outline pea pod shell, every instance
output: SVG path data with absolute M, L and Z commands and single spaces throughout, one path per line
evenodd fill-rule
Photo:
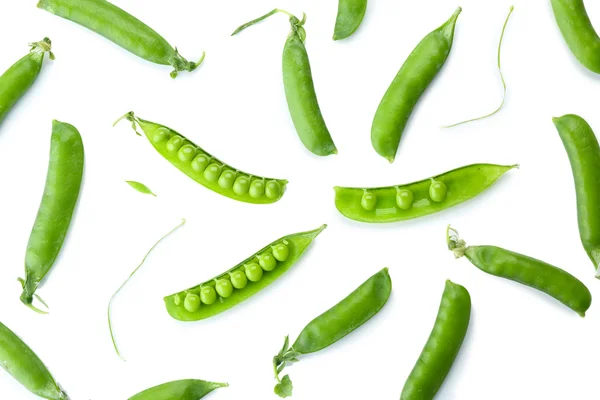
M 358 28 L 362 22 L 367 8 L 367 0 L 339 0 L 338 9 L 334 31 L 333 40 L 339 40 L 344 39 L 352 35 Z
M 27 389 L 34 394 L 43 398 L 53 400 L 68 400 L 69 398 L 56 382 L 47 368 L 36 354 L 15 334 L 7 327 L 0 322 L 0 366 L 3 368 Z
M 186 321 L 195 321 L 205 319 L 226 311 L 254 295 L 275 281 L 292 267 L 299 259 L 310 244 L 327 226 L 323 225 L 316 230 L 288 235 L 276 240 L 227 271 L 211 280 L 174 294 L 168 296 L 164 298 L 166 308 L 170 315 L 177 320 Z M 261 279 L 255 282 L 249 280 L 244 288 L 235 291 L 227 298 L 220 297 L 211 305 L 202 304 L 196 312 L 190 312 L 185 309 L 183 302 L 177 305 L 177 299 L 184 299 L 186 294 L 192 292 L 197 294 L 200 286 L 207 285 L 215 286 L 217 280 L 229 276 L 229 273 L 239 269 L 248 263 L 255 262 L 258 255 L 270 249 L 275 245 L 285 241 L 289 249 L 289 254 L 285 261 L 279 263 L 273 271 L 265 271 Z
M 471 307 L 471 298 L 466 288 L 447 280 L 435 324 L 418 360 L 405 383 L 401 395 L 400 400 L 432 400 L 442 385 L 452 366 L 459 352 L 467 332 L 470 319 Z
M 296 351 L 302 354 L 314 353 L 331 345 L 357 329 L 380 311 L 386 303 L 391 293 L 392 284 L 388 269 L 384 268 L 366 281 L 348 296 L 333 307 L 310 322 L 301 332 L 292 347 Z
M 228 383 L 217 383 L 194 379 L 186 379 L 165 383 L 145 390 L 129 398 L 129 400 L 197 400 L 201 399 L 214 390 L 228 386 Z
M 433 177 L 434 181 L 442 182 L 447 188 L 447 193 L 444 201 L 438 202 L 431 200 L 429 192 L 432 178 L 402 185 L 377 188 L 361 188 L 335 187 L 335 205 L 339 212 L 348 218 L 362 222 L 379 223 L 403 221 L 424 216 L 447 209 L 471 199 L 479 194 L 489 187 L 506 172 L 518 166 L 515 165 L 506 166 L 491 164 L 472 164 Z M 411 208 L 406 209 L 399 208 L 396 201 L 396 196 L 398 189 L 408 189 L 414 194 L 414 201 Z M 361 206 L 361 200 L 365 191 L 374 194 L 378 200 L 373 210 L 367 210 Z

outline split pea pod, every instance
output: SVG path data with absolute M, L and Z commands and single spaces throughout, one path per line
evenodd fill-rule
M 129 400 L 199 400 L 201 399 L 211 392 L 219 388 L 227 387 L 228 383 L 217 383 L 194 379 L 186 379 L 165 383 L 145 390 L 129 398 Z
M 591 71 L 596 73 L 600 73 L 600 38 L 593 26 L 585 7 L 583 0 L 551 0 L 552 7 L 556 21 L 563 37 L 571 51 L 581 64 Z
M 298 135 L 305 147 L 314 154 L 320 156 L 325 156 L 338 153 L 323 117 L 319 106 L 314 86 L 310 64 L 305 45 L 306 33 L 304 27 L 307 17 L 304 13 L 302 20 L 283 10 L 275 9 L 265 15 L 240 26 L 233 32 L 232 36 L 253 25 L 277 13 L 283 13 L 289 16 L 291 31 L 285 43 L 282 59 L 284 89 L 291 117 Z
M 181 71 L 194 71 L 202 62 L 204 58 L 204 53 L 198 62 L 192 62 L 187 60 L 160 35 L 144 23 L 120 8 L 105 0 L 39 0 L 37 7 L 61 17 L 70 20 L 95 32 L 132 53 L 150 62 L 161 65 L 171 65 L 174 69 L 171 73 L 171 77 L 175 78 Z
M 516 165 L 472 164 L 436 176 L 412 183 L 394 186 L 375 188 L 361 188 L 335 187 L 335 205 L 339 212 L 346 217 L 357 221 L 375 223 L 396 222 L 421 217 L 450 208 L 475 197 L 489 187 L 506 172 L 518 166 Z
M 256 204 L 269 204 L 277 201 L 283 196 L 288 180 L 268 178 L 245 173 L 221 161 L 179 133 L 165 126 L 136 117 L 133 112 L 129 112 L 119 119 L 115 124 L 122 119 L 126 119 L 132 122 L 133 129 L 138 133 L 135 126 L 139 125 L 147 138 L 156 150 L 168 161 L 186 175 L 210 190 L 235 200 Z
M 333 40 L 339 40 L 344 39 L 352 35 L 358 28 L 363 20 L 367 7 L 367 0 L 339 0 L 338 9 L 334 31 Z
M 14 333 L 10 329 L 0 322 L 0 366 L 4 369 L 28 390 L 32 393 L 45 399 L 54 400 L 69 400 L 68 395 L 63 391 L 39 357 Z
M 30 52 L 14 64 L 0 76 L 0 125 L 13 107 L 33 85 L 40 73 L 46 53 L 48 53 L 51 60 L 55 59 L 51 49 L 51 40 L 45 37 L 42 41 L 36 42 L 30 44 Z
M 385 93 L 377 109 L 371 128 L 371 139 L 373 147 L 378 154 L 387 159 L 390 163 L 394 161 L 403 132 L 415 106 L 423 93 L 437 75 L 445 63 L 450 53 L 452 47 L 455 27 L 457 19 L 462 10 L 460 6 L 447 22 L 424 37 L 408 57 Z
M 280 379 L 279 375 L 288 363 L 297 362 L 299 356 L 319 351 L 335 343 L 361 326 L 378 313 L 385 305 L 391 293 L 392 284 L 388 269 L 384 268 L 370 278 L 344 299 L 309 323 L 301 332 L 293 345 L 289 348 L 289 337 L 286 337 L 283 348 L 273 359 L 273 366 L 278 383 L 275 388 L 275 393 L 282 397 L 292 396 L 292 382 L 288 375 Z
M 468 329 L 471 311 L 471 298 L 467 289 L 448 280 L 445 286 L 435 324 L 418 360 L 404 385 L 400 400 L 432 400 L 441 387 L 453 364 L 460 350 Z
M 596 277 L 600 278 L 600 147 L 597 139 L 590 125 L 580 116 L 569 114 L 553 120 L 569 158 L 574 179 L 577 202 L 578 225 L 581 241 L 585 250 L 596 269 Z
M 164 298 L 166 309 L 173 318 L 183 321 L 195 321 L 204 319 L 214 316 L 231 308 L 254 295 L 275 281 L 293 266 L 300 258 L 311 243 L 327 226 L 323 225 L 316 230 L 288 235 L 276 240 L 227 271 L 210 280 Z
M 36 311 L 41 311 L 32 305 L 34 294 L 41 282 L 52 267 L 61 249 L 69 228 L 74 210 L 78 199 L 83 175 L 84 161 L 84 149 L 81 137 L 77 129 L 72 125 L 54 120 L 52 126 L 51 145 L 48 171 L 42 200 L 32 229 L 27 247 L 25 261 L 25 280 L 20 280 L 23 286 L 23 291 L 20 298 L 24 304 Z
M 583 317 L 590 306 L 592 299 L 590 291 L 582 282 L 564 270 L 536 259 L 495 246 L 467 246 L 464 240 L 460 239 L 456 230 L 448 227 L 447 234 L 447 241 L 449 250 L 453 251 L 457 259 L 464 256 L 474 265 L 481 270 L 489 274 L 517 282 L 545 293 L 559 301 Z

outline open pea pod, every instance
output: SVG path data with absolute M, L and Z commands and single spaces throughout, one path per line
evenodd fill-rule
M 271 243 L 227 271 L 210 280 L 164 298 L 167 310 L 173 318 L 183 321 L 195 321 L 204 319 L 214 316 L 231 308 L 254 295 L 275 281 L 295 264 L 314 239 L 325 229 L 327 225 L 323 225 L 317 229 L 306 232 L 292 234 L 281 238 Z
M 479 194 L 489 187 L 504 174 L 519 165 L 472 164 L 423 180 L 403 185 L 375 188 L 359 188 L 335 187 L 336 196 L 335 203 L 338 210 L 345 217 L 362 222 L 377 223 L 393 222 L 407 220 L 420 217 L 444 210 L 471 199 Z
M 145 390 L 129 398 L 129 400 L 200 400 L 211 392 L 219 388 L 228 387 L 228 383 L 219 383 L 193 379 L 186 379 L 165 383 Z

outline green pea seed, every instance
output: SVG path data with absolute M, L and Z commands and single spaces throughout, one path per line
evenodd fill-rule
M 230 272 L 230 276 L 231 282 L 234 288 L 238 289 L 242 289 L 246 287 L 248 281 L 246 275 L 243 271 L 238 270 L 231 273 Z
M 377 196 L 372 193 L 365 191 L 361 199 L 361 205 L 364 209 L 368 211 L 372 211 L 375 207 L 377 203 Z
M 192 169 L 196 172 L 200 173 L 204 171 L 207 167 L 210 161 L 210 159 L 207 155 L 203 154 L 199 154 L 201 155 L 198 155 L 192 160 L 191 165 Z
M 173 299 L 174 304 L 177 306 L 179 306 L 181 303 L 181 298 L 179 294 L 176 294 Z
M 233 188 L 234 193 L 238 195 L 242 195 L 247 194 L 250 186 L 250 181 L 248 177 L 244 176 L 239 176 L 234 183 Z
M 262 277 L 263 275 L 263 271 L 261 267 L 256 263 L 251 263 L 245 266 L 245 272 L 247 277 L 249 281 L 255 282 L 259 281 Z
M 161 127 L 157 129 L 152 137 L 152 142 L 158 144 L 166 141 L 170 138 L 171 134 L 171 132 L 168 128 L 162 127 Z
M 218 180 L 222 167 L 218 164 L 215 163 L 211 164 L 205 169 L 204 174 L 204 178 L 210 182 L 215 182 Z
M 175 135 L 168 140 L 166 144 L 166 150 L 171 153 L 173 153 L 177 152 L 184 142 L 184 140 L 181 136 Z
M 227 279 L 218 279 L 215 286 L 216 291 L 219 295 L 220 296 L 224 298 L 227 298 L 231 296 L 233 292 L 233 287 L 231 282 Z
M 282 188 L 280 183 L 278 181 L 272 180 L 266 183 L 265 194 L 267 198 L 272 199 L 274 199 L 280 196 Z
M 289 248 L 287 244 L 287 241 L 282 242 L 284 243 L 280 243 L 272 247 L 272 253 L 274 257 L 277 261 L 283 262 L 286 261 L 289 255 Z
M 443 182 L 437 181 L 432 178 L 432 182 L 430 187 L 429 190 L 429 195 L 431 199 L 435 202 L 439 202 L 443 201 L 446 197 L 447 193 L 447 187 Z
M 396 199 L 396 203 L 399 208 L 405 210 L 407 210 L 411 208 L 413 204 L 414 200 L 414 196 L 413 192 L 407 189 L 399 189 L 397 190 Z
M 235 172 L 231 170 L 225 170 L 223 172 L 219 178 L 218 183 L 219 186 L 224 189 L 231 189 L 234 184 L 236 176 Z
M 217 296 L 215 289 L 211 286 L 205 286 L 201 288 L 200 293 L 200 298 L 202 302 L 203 303 L 209 305 L 210 305 L 216 302 Z
M 259 180 L 257 179 L 252 182 L 249 189 L 249 193 L 250 197 L 254 198 L 258 198 L 264 195 L 265 191 L 265 185 L 263 180 Z
M 200 297 L 197 295 L 192 293 L 188 293 L 185 298 L 184 303 L 184 308 L 189 312 L 196 312 L 200 307 Z
M 258 258 L 260 267 L 265 271 L 271 271 L 276 268 L 277 262 L 275 258 L 274 258 L 272 254 L 268 253 L 263 253 L 265 254 L 258 255 L 257 258 Z
M 186 144 L 180 148 L 178 152 L 178 156 L 179 160 L 183 162 L 187 162 L 191 161 L 194 157 L 196 153 L 196 150 L 194 146 L 189 144 Z

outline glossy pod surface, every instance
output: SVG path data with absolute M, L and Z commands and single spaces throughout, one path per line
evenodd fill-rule
M 3 368 L 19 382 L 32 393 L 45 399 L 54 400 L 69 400 L 67 394 L 62 390 L 46 367 L 36 354 L 15 334 L 11 330 L 0 322 L 0 366 Z
M 583 0 L 551 0 L 552 7 L 556 21 L 563 37 L 571 51 L 578 60 L 582 64 L 591 71 L 596 73 L 600 73 L 600 38 L 594 28 L 586 10 Z
M 52 127 L 50 157 L 44 192 L 37 216 L 32 229 L 27 247 L 25 261 L 25 280 L 21 300 L 24 304 L 31 306 L 34 294 L 40 283 L 52 267 L 60 251 L 68 231 L 72 217 L 79 195 L 83 174 L 84 164 L 84 148 L 80 134 L 74 126 L 54 120 Z
M 132 112 L 127 114 L 125 118 L 139 125 L 150 142 L 157 151 L 174 166 L 198 183 L 215 192 L 232 199 L 253 204 L 270 204 L 279 200 L 284 194 L 288 181 L 280 179 L 269 178 L 252 175 L 236 169 L 218 159 L 179 133 L 165 126 L 135 117 Z
M 449 20 L 428 35 L 419 43 L 406 60 L 384 95 L 378 107 L 372 124 L 371 133 L 372 145 L 376 152 L 389 161 L 393 162 L 404 130 L 414 108 L 422 94 L 433 80 L 444 65 L 451 51 L 456 21 L 461 11 L 460 6 Z
M 229 386 L 225 383 L 218 383 L 192 379 L 186 379 L 165 383 L 145 390 L 129 398 L 129 400 L 197 400 L 201 399 L 214 390 Z
M 442 385 L 452 366 L 459 352 L 468 329 L 471 311 L 471 299 L 468 291 L 462 286 L 447 280 L 435 324 L 418 360 L 405 383 L 400 400 L 432 400 Z
M 186 321 L 196 321 L 211 317 L 227 310 L 254 295 L 275 281 L 295 264 L 310 244 L 327 226 L 323 225 L 316 230 L 288 235 L 273 242 L 219 276 L 183 291 L 168 296 L 164 298 L 166 308 L 170 315 L 177 320 Z
M 600 264 L 600 147 L 596 137 L 589 124 L 579 116 L 570 114 L 553 120 L 569 158 L 574 178 L 577 201 L 578 224 L 580 236 L 583 246 L 598 272 Z
M 401 221 L 420 217 L 444 210 L 466 201 L 478 195 L 490 186 L 500 177 L 517 165 L 506 166 L 491 164 L 472 164 L 426 179 L 417 182 L 395 186 L 376 188 L 359 188 L 335 187 L 335 203 L 339 212 L 348 218 L 363 222 L 380 223 Z
M 339 0 L 338 9 L 334 31 L 333 40 L 339 40 L 344 39 L 352 35 L 358 28 L 363 20 L 367 7 L 367 0 Z

